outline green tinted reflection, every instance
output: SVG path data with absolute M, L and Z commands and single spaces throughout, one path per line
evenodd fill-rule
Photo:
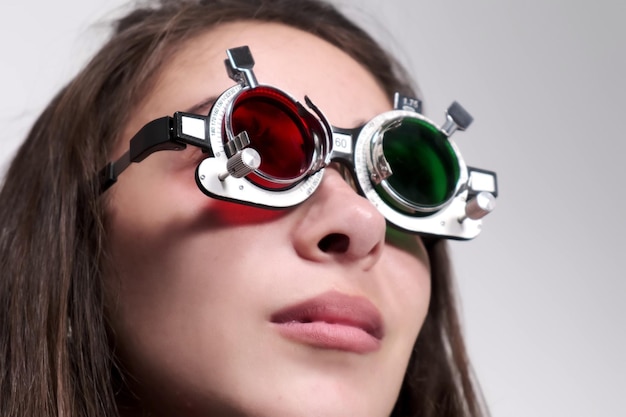
M 385 132 L 383 138 L 383 151 L 386 159 L 391 168 L 393 175 L 387 179 L 388 184 L 407 201 L 419 207 L 435 207 L 445 202 L 452 196 L 459 178 L 459 164 L 455 153 L 446 136 L 435 127 L 419 119 L 406 118 L 396 127 Z

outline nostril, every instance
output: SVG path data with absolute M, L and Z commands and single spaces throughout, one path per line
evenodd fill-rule
M 347 252 L 350 243 L 350 239 L 347 235 L 338 233 L 331 233 L 326 236 L 319 241 L 318 246 L 320 250 L 326 253 L 343 253 Z

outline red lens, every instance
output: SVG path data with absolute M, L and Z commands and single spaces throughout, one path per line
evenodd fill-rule
M 256 184 L 266 188 L 275 189 L 288 188 L 297 179 L 307 172 L 311 165 L 315 149 L 315 134 L 319 128 L 309 126 L 306 119 L 300 115 L 303 108 L 299 108 L 293 100 L 279 91 L 269 87 L 258 87 L 248 90 L 243 90 L 234 102 L 231 119 L 234 136 L 246 130 L 251 142 L 251 146 L 261 155 L 261 164 L 258 170 L 264 175 L 249 174 L 248 178 Z M 273 178 L 280 182 L 272 182 Z

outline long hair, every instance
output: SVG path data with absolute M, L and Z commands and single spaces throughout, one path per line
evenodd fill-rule
M 183 42 L 222 23 L 249 20 L 283 23 L 311 33 L 337 46 L 370 71 L 390 98 L 394 92 L 412 94 L 414 87 L 402 67 L 364 31 L 347 19 L 332 6 L 320 0 L 288 0 L 157 0 L 137 8 L 116 22 L 112 37 L 86 66 L 51 102 L 38 119 L 11 164 L 0 194 L 0 416 L 79 416 L 102 417 L 119 415 L 113 380 L 115 361 L 107 336 L 102 271 L 107 262 L 104 204 L 96 173 L 106 162 L 129 116 L 153 83 L 159 70 Z M 392 415 L 396 417 L 458 416 L 484 416 L 484 411 L 470 370 L 460 329 L 445 240 L 427 242 L 432 270 L 432 296 L 428 314 L 413 351 L 400 394 Z

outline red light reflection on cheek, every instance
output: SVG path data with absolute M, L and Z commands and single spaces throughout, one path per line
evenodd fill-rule
M 269 222 L 278 219 L 286 214 L 288 210 L 273 210 L 255 207 L 242 204 L 219 200 L 211 199 L 210 204 L 207 205 L 207 214 L 211 219 L 211 223 L 218 225 L 228 226 L 253 224 Z

